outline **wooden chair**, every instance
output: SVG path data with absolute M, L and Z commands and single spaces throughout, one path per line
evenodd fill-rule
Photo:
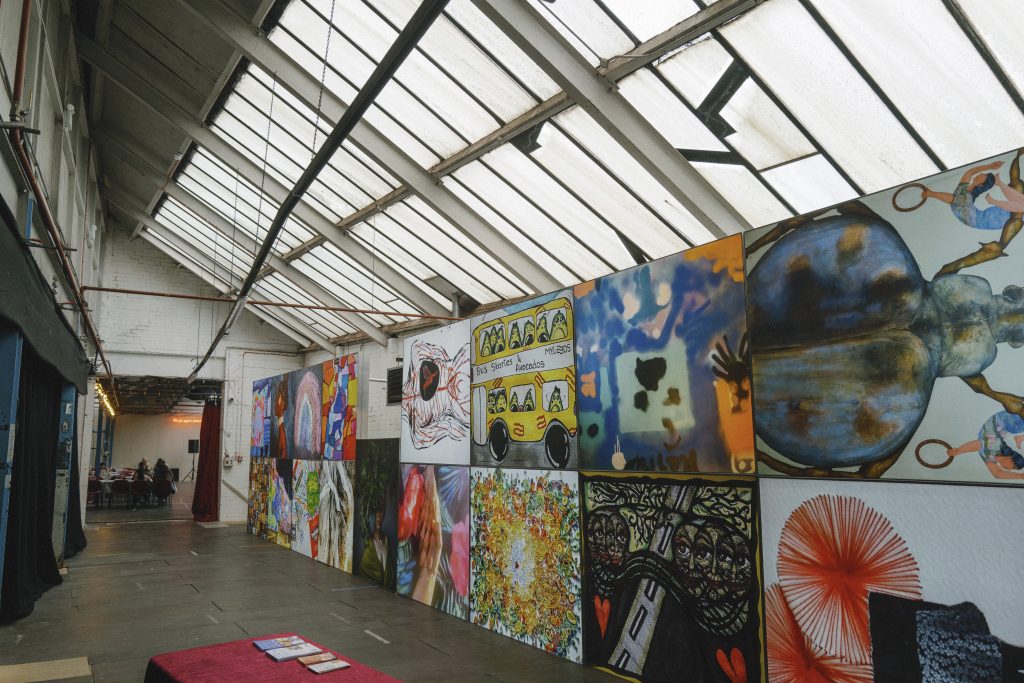
M 150 493 L 150 483 L 143 479 L 134 481 L 131 484 L 131 492 L 133 505 L 136 505 L 141 497 L 144 503 L 148 500 Z
M 161 504 L 170 504 L 170 498 L 173 494 L 173 486 L 171 481 L 165 479 L 154 482 L 153 490 L 153 494 Z
M 91 500 L 96 507 L 100 507 L 102 502 L 103 490 L 101 483 L 96 479 L 89 479 L 87 490 L 87 506 Z
M 125 479 L 120 479 L 113 482 L 111 486 L 111 493 L 108 499 L 108 508 L 109 508 L 114 498 L 123 496 L 125 501 L 126 507 L 130 500 L 131 494 L 131 482 Z

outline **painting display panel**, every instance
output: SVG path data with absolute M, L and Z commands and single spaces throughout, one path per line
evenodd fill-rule
M 322 409 L 321 420 L 323 455 L 324 460 L 354 460 L 356 456 L 356 411 L 358 391 L 356 354 L 352 354 L 326 361 L 322 365 Z
M 470 457 L 470 322 L 466 320 L 406 340 L 404 348 L 404 370 L 400 453 L 402 462 L 414 462 L 468 465 Z
M 354 486 L 354 461 L 325 460 L 320 464 L 319 477 L 318 522 L 318 538 L 313 550 L 312 556 L 319 561 L 352 574 L 353 568 L 353 536 L 355 505 Z
M 471 364 L 472 418 L 471 460 L 475 466 L 545 467 L 574 469 L 578 466 L 573 302 L 571 290 L 565 290 L 513 305 L 472 318 Z
M 265 457 L 270 455 L 271 445 L 271 427 L 272 423 L 271 410 L 272 405 L 270 400 L 271 386 L 271 378 L 264 378 L 253 383 L 251 432 L 250 445 L 250 456 L 255 457 Z
M 743 238 L 734 236 L 576 286 L 575 304 L 580 466 L 585 469 L 753 473 L 754 466 L 748 355 L 744 306 Z
M 399 439 L 373 439 L 357 441 L 356 480 L 356 513 L 353 560 L 355 573 L 393 591 L 396 587 L 395 567 L 397 563 L 398 529 L 397 519 L 400 482 Z
M 289 459 L 290 448 L 291 430 L 286 427 L 287 423 L 288 408 L 291 403 L 288 375 L 284 374 L 269 378 L 270 388 L 270 399 L 273 409 L 271 420 L 270 439 L 271 457 L 279 459 Z
M 578 663 L 582 660 L 580 553 L 580 522 L 578 473 L 559 471 L 473 468 L 471 496 L 471 574 L 470 621 L 486 628 Z
M 886 482 L 862 482 L 769 478 L 761 480 L 761 514 L 764 544 L 768 670 L 771 682 L 809 681 L 809 670 L 835 683 L 867 681 L 1015 681 L 1024 662 L 1024 595 L 1019 588 L 1022 581 L 1020 539 L 1020 501 L 1018 492 L 1007 488 Z
M 267 521 L 268 539 L 284 547 L 291 547 L 291 540 L 293 531 L 292 506 L 292 481 L 293 477 L 292 462 L 286 459 L 280 459 L 274 458 L 269 468 L 270 472 L 270 485 L 268 493 L 267 510 Z
M 758 537 L 754 480 L 733 477 L 611 474 L 581 474 L 584 511 L 584 562 L 585 570 L 583 615 L 586 663 L 645 681 L 761 681 L 760 590 L 758 575 Z
M 319 477 L 320 461 L 296 460 L 292 462 L 292 532 L 291 549 L 308 557 L 316 557 L 319 539 L 319 510 L 320 488 Z
M 470 568 L 469 559 L 469 467 L 414 464 L 403 464 L 402 469 L 402 487 L 399 505 L 398 536 L 397 592 L 460 618 L 467 619 L 469 610 L 468 589 Z
M 268 512 L 267 508 L 270 485 L 270 469 L 273 459 L 266 457 L 251 457 L 250 462 L 247 521 L 247 528 L 248 532 L 264 539 L 268 537 L 267 522 Z
M 323 369 L 321 364 L 293 372 L 288 375 L 290 398 L 285 414 L 286 427 L 290 430 L 289 455 L 292 459 L 320 460 L 323 456 L 322 406 L 321 395 Z
M 1021 152 L 1014 152 L 820 212 L 745 234 L 748 272 L 748 301 L 759 468 L 765 474 L 964 481 L 1018 484 L 1024 479 L 1024 400 L 1024 294 L 1024 251 L 1018 237 L 1024 210 L 1024 183 L 1020 176 Z

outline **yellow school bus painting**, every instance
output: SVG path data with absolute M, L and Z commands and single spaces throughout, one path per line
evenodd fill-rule
M 496 466 L 572 468 L 577 467 L 577 439 L 575 353 L 573 342 L 574 327 L 571 292 L 566 291 L 551 294 L 473 318 L 472 359 L 472 428 L 471 461 L 474 465 Z

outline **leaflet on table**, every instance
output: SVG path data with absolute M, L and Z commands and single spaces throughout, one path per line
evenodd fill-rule
M 307 643 L 303 644 L 269 650 L 265 653 L 276 661 L 280 662 L 293 660 L 308 655 L 318 654 L 323 651 L 314 645 Z
M 297 645 L 305 644 L 305 641 L 295 635 L 269 639 L 253 641 L 254 646 L 263 651 L 292 646 Z
M 329 661 L 335 659 L 335 654 L 328 652 L 321 652 L 323 653 L 313 655 L 305 656 L 298 659 L 299 663 L 308 667 L 312 665 Z
M 319 674 L 338 670 L 348 668 L 350 664 L 341 660 L 333 660 L 309 666 L 308 669 L 313 672 Z

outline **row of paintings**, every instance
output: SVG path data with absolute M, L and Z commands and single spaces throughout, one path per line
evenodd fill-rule
M 250 454 L 254 457 L 271 457 L 279 459 L 323 460 L 354 460 L 356 444 L 356 411 L 358 388 L 355 353 L 278 376 L 259 380 L 253 383 L 252 420 Z
M 269 482 L 267 518 L 253 520 L 253 530 L 322 561 L 366 577 L 411 598 L 553 654 L 640 681 L 703 681 L 728 683 L 837 681 L 1018 681 L 1024 661 L 1024 595 L 1017 588 L 1024 577 L 1019 546 L 1019 499 L 1012 488 L 965 486 L 928 484 L 717 475 L 587 472 L 399 463 L 397 440 L 361 441 L 357 463 L 253 460 L 253 487 Z M 288 489 L 288 478 L 277 471 L 282 462 L 291 476 L 290 528 L 283 528 L 278 488 Z M 339 508 L 345 511 L 329 522 L 324 511 Z
M 1024 221 L 1024 182 L 1019 174 L 1023 152 L 1015 152 L 774 225 L 700 246 L 532 300 L 522 302 L 405 340 L 400 459 L 408 463 L 595 470 L 784 475 L 844 478 L 959 481 L 1019 484 L 1024 478 L 1024 354 L 1015 350 L 1024 345 L 1024 259 L 1014 243 Z

